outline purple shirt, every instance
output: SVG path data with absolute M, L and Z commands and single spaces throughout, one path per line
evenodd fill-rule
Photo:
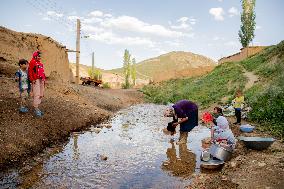
M 198 110 L 198 106 L 194 103 L 190 101 L 186 100 L 182 100 L 178 101 L 175 105 L 174 103 L 173 107 L 178 118 L 182 118 L 189 117 L 191 112 L 196 112 L 194 111 Z
M 190 132 L 194 127 L 198 125 L 198 106 L 194 103 L 190 101 L 186 100 L 181 100 L 174 104 L 173 107 L 178 118 L 183 118 L 188 117 L 188 119 L 187 121 L 180 124 L 180 131 L 185 132 Z

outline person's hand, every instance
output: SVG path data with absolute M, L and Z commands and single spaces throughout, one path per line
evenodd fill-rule
M 176 122 L 172 124 L 174 128 L 175 127 L 178 125 L 178 122 Z

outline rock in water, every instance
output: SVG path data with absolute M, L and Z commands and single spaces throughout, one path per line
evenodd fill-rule
M 104 155 L 100 155 L 101 160 L 107 161 L 106 160 L 108 159 L 108 157 Z

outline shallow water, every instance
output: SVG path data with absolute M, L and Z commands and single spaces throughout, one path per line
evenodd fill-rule
M 121 111 L 109 121 L 111 128 L 104 127 L 98 134 L 98 129 L 94 126 L 88 131 L 77 133 L 73 133 L 68 142 L 63 148 L 58 149 L 48 152 L 50 157 L 42 162 L 30 166 L 29 168 L 13 169 L 0 174 L 0 184 L 1 188 L 11 188 L 15 187 L 32 188 L 182 188 L 190 184 L 193 174 L 198 174 L 200 170 L 201 139 L 211 136 L 208 128 L 199 126 L 194 128 L 189 134 L 188 143 L 183 145 L 177 145 L 170 139 L 178 140 L 178 134 L 172 136 L 163 134 L 163 130 L 171 119 L 162 116 L 165 106 L 146 104 L 137 105 Z M 108 160 L 102 160 L 102 156 L 106 156 Z M 29 171 L 22 171 L 26 169 Z

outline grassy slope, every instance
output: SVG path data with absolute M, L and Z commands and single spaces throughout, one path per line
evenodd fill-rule
M 146 94 L 146 98 L 151 101 L 157 103 L 162 103 L 175 102 L 181 99 L 191 99 L 194 101 L 198 102 L 200 106 L 205 107 L 215 102 L 218 102 L 223 97 L 228 95 L 232 95 L 236 89 L 240 87 L 244 87 L 246 79 L 242 74 L 242 69 L 243 69 L 240 65 L 232 63 L 227 63 L 217 66 L 212 72 L 207 75 L 199 77 L 192 78 L 180 79 L 171 80 L 154 85 L 149 85 L 143 88 L 143 92 Z
M 247 79 L 243 74 L 244 69 L 255 73 L 260 77 L 260 81 L 245 92 L 246 101 L 250 104 L 253 109 L 249 116 L 250 119 L 259 123 L 264 126 L 264 129 L 272 131 L 272 133 L 283 138 L 284 136 L 284 123 L 280 120 L 284 118 L 284 41 L 283 41 L 277 45 L 269 47 L 259 54 L 240 62 L 225 63 L 218 66 L 210 73 L 201 77 L 181 79 L 171 80 L 154 85 L 149 85 L 143 88 L 142 90 L 150 102 L 161 103 L 175 102 L 181 99 L 190 99 L 197 102 L 203 108 L 211 105 L 216 102 L 220 102 L 223 97 L 228 97 L 229 100 L 233 98 L 233 94 L 237 88 L 243 89 Z

